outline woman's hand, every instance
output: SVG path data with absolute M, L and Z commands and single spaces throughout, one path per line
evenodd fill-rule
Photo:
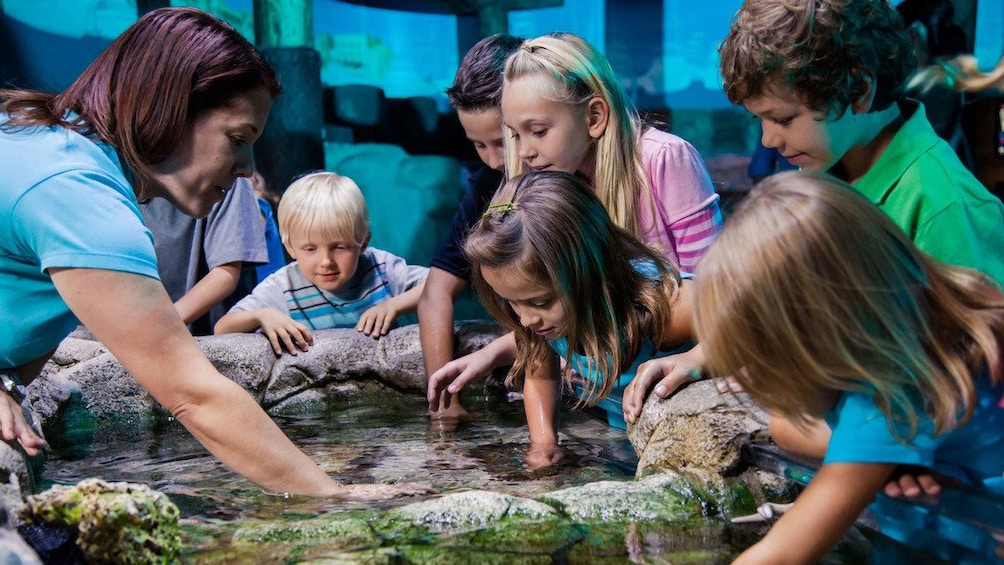
M 47 448 L 46 442 L 36 434 L 34 430 L 26 421 L 22 407 L 16 400 L 6 393 L 0 392 L 0 435 L 8 444 L 17 441 L 21 446 L 27 455 L 32 456 L 38 455 L 41 449 Z
M 407 496 L 427 494 L 435 492 L 432 486 L 416 483 L 382 484 L 375 483 L 371 484 L 343 484 L 333 496 L 337 498 L 352 501 L 372 501 Z
M 294 356 L 300 351 L 307 351 L 314 343 L 312 333 L 304 324 L 294 321 L 288 314 L 269 308 L 256 311 L 263 334 L 269 339 L 275 353 L 280 356 L 284 349 Z
M 660 398 L 668 397 L 684 384 L 701 379 L 704 362 L 703 352 L 699 344 L 687 352 L 650 360 L 641 364 L 635 376 L 625 389 L 622 401 L 625 420 L 631 424 L 635 423 L 642 411 L 646 397 L 651 389 Z

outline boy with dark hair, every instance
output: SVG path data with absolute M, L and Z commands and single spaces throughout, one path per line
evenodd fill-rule
M 418 307 L 420 338 L 427 376 L 454 358 L 454 301 L 465 288 L 469 280 L 470 266 L 462 251 L 466 235 L 481 216 L 495 191 L 502 184 L 504 164 L 503 131 L 500 106 L 503 78 L 502 74 L 507 57 L 522 44 L 524 39 L 508 35 L 497 34 L 481 40 L 470 49 L 461 62 L 452 85 L 446 92 L 469 139 L 473 144 L 484 164 L 470 175 L 466 191 L 451 224 L 450 231 L 437 250 Z M 449 409 L 437 412 L 433 417 L 458 417 L 466 412 L 458 402 L 453 402 Z

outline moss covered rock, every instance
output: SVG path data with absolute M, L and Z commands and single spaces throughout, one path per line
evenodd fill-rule
M 167 496 L 144 485 L 122 482 L 108 482 L 93 478 L 84 480 L 74 486 L 55 486 L 40 494 L 30 496 L 19 512 L 20 518 L 27 524 L 43 523 L 63 528 L 76 534 L 76 544 L 90 563 L 164 563 L 176 560 L 181 548 L 178 508 Z

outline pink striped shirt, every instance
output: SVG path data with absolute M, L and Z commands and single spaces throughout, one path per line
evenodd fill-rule
M 647 197 L 641 196 L 639 209 L 642 238 L 645 242 L 664 251 L 668 259 L 682 271 L 691 273 L 721 228 L 723 220 L 718 203 L 719 197 L 715 190 L 702 157 L 690 143 L 675 135 L 650 127 L 642 136 L 640 147 L 643 162 L 653 194 L 656 207 L 654 215 Z

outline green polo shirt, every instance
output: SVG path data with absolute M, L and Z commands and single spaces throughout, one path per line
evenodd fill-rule
M 857 190 L 876 204 L 902 228 L 921 250 L 943 262 L 977 269 L 990 276 L 1000 284 L 1004 284 L 1004 203 L 988 191 L 962 163 L 949 145 L 937 135 L 927 119 L 922 105 L 912 100 L 900 101 L 900 110 L 907 119 L 875 164 L 855 185 Z

